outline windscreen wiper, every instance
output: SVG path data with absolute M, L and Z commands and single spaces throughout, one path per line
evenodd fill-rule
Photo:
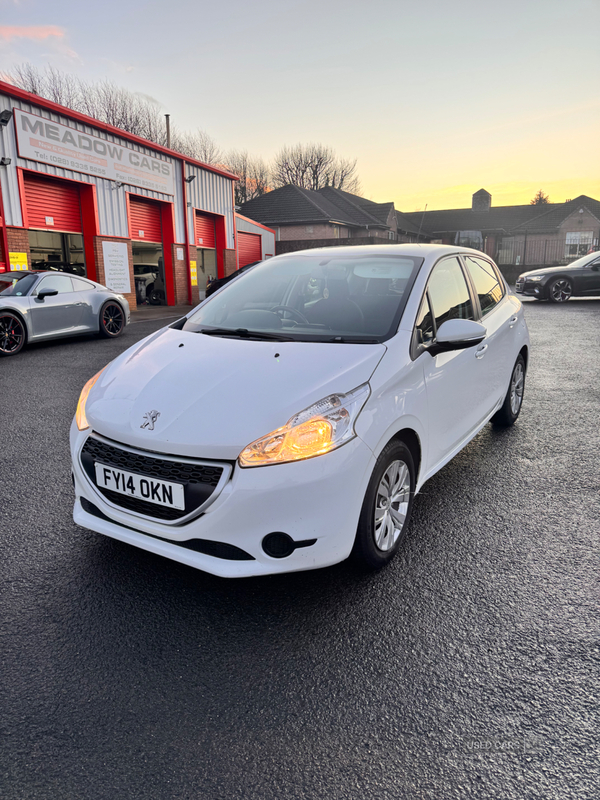
M 232 329 L 222 328 L 199 329 L 198 333 L 216 336 L 227 336 L 235 338 L 262 340 L 285 341 L 295 341 L 293 337 L 286 336 L 278 334 L 258 331 L 253 331 L 243 328 Z

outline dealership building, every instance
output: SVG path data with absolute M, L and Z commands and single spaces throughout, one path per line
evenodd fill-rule
M 274 231 L 234 213 L 234 175 L 218 167 L 205 164 L 0 81 L 0 272 L 12 269 L 52 269 L 83 275 L 124 294 L 134 310 L 138 303 L 174 305 L 195 303 L 201 300 L 208 275 L 224 277 L 245 264 L 274 255 Z

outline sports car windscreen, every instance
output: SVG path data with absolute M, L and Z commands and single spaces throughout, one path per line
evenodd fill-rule
M 184 329 L 218 335 L 245 335 L 286 340 L 359 342 L 364 343 L 383 341 L 396 332 L 408 294 L 423 259 L 397 255 L 325 255 L 321 252 L 317 254 L 290 255 L 262 263 L 233 281 L 207 301 L 185 324 Z
M 13 274 L 0 275 L 0 295 L 5 296 L 11 296 L 16 297 L 25 296 L 37 279 L 38 274 L 26 274 L 18 276 Z

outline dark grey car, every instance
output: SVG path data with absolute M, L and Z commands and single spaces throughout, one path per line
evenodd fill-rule
M 594 252 L 563 266 L 541 268 L 523 273 L 517 278 L 516 287 L 517 293 L 557 303 L 566 302 L 572 297 L 583 297 L 593 295 L 600 295 L 600 253 Z
M 130 321 L 130 309 L 126 297 L 86 278 L 53 271 L 13 271 L 0 274 L 0 356 L 16 355 L 26 343 L 86 333 L 98 333 L 109 338 L 115 338 L 121 334 Z

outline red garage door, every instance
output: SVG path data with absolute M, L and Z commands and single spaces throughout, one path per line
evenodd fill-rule
M 67 181 L 58 181 L 40 177 L 26 173 L 24 177 L 24 189 L 27 219 L 27 228 L 40 228 L 66 232 L 81 233 L 82 229 L 80 195 L 78 184 Z
M 130 196 L 129 201 L 129 206 L 131 237 L 133 240 L 154 242 L 162 243 L 161 209 L 159 203 L 139 197 Z
M 195 243 L 197 247 L 204 248 L 216 248 L 215 235 L 215 227 L 213 218 L 201 214 L 197 212 L 195 222 Z
M 256 261 L 260 261 L 262 257 L 261 235 L 242 232 L 237 233 L 238 242 L 239 268 Z

